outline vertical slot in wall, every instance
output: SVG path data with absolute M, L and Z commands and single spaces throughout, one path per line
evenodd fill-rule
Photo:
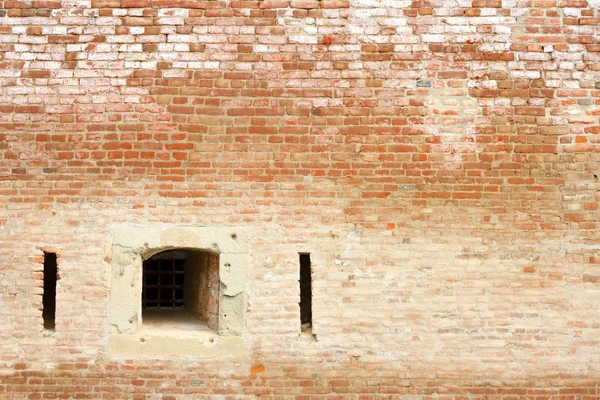
M 301 324 L 306 328 L 311 327 L 304 324 L 308 324 L 312 325 L 312 280 L 311 267 L 310 254 L 305 253 L 300 255 L 300 277 L 299 281 L 300 285 L 300 314 Z
M 43 303 L 43 314 L 44 328 L 48 330 L 55 330 L 56 297 L 57 271 L 57 257 L 56 253 L 44 253 L 44 270 Z

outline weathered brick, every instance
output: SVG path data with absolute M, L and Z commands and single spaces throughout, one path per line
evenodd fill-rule
M 452 4 L 426 1 L 336 0 L 197 1 L 193 0 L 91 0 L 91 10 L 82 2 L 47 0 L 0 1 L 0 276 L 0 398 L 297 398 L 374 398 L 522 399 L 597 398 L 598 273 L 600 104 L 596 1 L 541 1 L 525 4 L 486 0 Z M 125 259 L 140 259 L 192 240 L 223 263 L 214 267 L 225 276 L 237 260 L 248 266 L 241 283 L 215 285 L 229 298 L 248 294 L 236 312 L 245 313 L 239 353 L 221 357 L 189 354 L 204 346 L 212 351 L 233 338 L 182 325 L 158 341 L 173 352 L 185 348 L 168 342 L 191 335 L 203 336 L 181 357 L 151 354 L 115 357 L 114 336 L 141 315 L 143 328 L 136 343 L 142 353 L 155 347 L 145 309 L 138 303 L 122 325 L 113 323 L 111 301 L 142 289 L 116 283 L 122 275 L 142 283 L 145 272 L 121 267 Z M 221 239 L 183 234 L 159 248 L 150 238 L 130 235 L 140 253 L 125 258 L 114 245 L 116 231 L 123 227 L 154 229 L 226 228 L 233 254 L 213 244 Z M 44 252 L 57 253 L 56 331 L 43 328 Z M 299 254 L 311 253 L 313 326 L 302 331 L 300 317 Z M 209 296 L 213 322 L 222 317 L 214 293 Z

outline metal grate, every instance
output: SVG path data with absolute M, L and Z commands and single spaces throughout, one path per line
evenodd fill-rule
M 143 277 L 142 304 L 143 308 L 175 308 L 184 306 L 184 269 L 185 259 L 163 258 L 157 259 L 151 258 L 144 262 L 143 267 Z

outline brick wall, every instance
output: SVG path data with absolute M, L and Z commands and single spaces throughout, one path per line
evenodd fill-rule
M 141 0 L 3 0 L 0 9 L 0 398 L 286 398 L 340 398 L 517 399 L 598 399 L 599 389 L 600 220 L 600 13 L 598 0 L 462 0 L 288 0 L 242 1 Z M 145 226 L 242 226 L 249 231 L 250 269 L 244 359 L 113 359 L 107 346 L 112 227 L 125 224 Z M 311 253 L 313 276 L 313 341 L 300 338 L 298 252 Z M 56 332 L 44 330 L 41 308 L 44 251 L 58 253 Z

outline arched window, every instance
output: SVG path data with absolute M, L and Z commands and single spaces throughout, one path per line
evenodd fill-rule
M 195 319 L 214 331 L 218 329 L 219 306 L 219 256 L 210 252 L 187 249 L 176 249 L 164 251 L 154 255 L 143 262 L 142 299 L 142 318 L 144 325 L 179 324 L 190 324 Z
M 111 266 L 109 321 L 109 351 L 113 357 L 244 357 L 243 332 L 248 304 L 246 289 L 248 281 L 248 268 L 249 258 L 248 233 L 241 227 L 120 226 L 114 228 L 110 258 Z

